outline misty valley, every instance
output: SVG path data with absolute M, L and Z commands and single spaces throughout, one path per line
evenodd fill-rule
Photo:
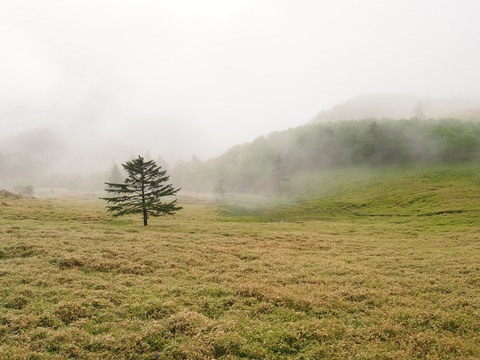
M 313 172 L 337 168 L 361 166 L 420 166 L 478 161 L 480 128 L 479 122 L 450 119 L 423 119 L 413 118 L 406 120 L 374 119 L 355 120 L 321 123 L 312 123 L 259 137 L 252 142 L 234 146 L 218 157 L 203 161 L 195 154 L 188 160 L 178 160 L 172 164 L 168 162 L 160 155 L 153 156 L 147 153 L 146 158 L 155 160 L 171 176 L 173 183 L 185 191 L 205 193 L 254 193 L 281 194 L 290 192 L 289 179 L 302 172 Z M 11 148 L 0 146 L 0 185 L 7 190 L 32 195 L 37 187 L 42 195 L 49 192 L 44 189 L 51 188 L 63 192 L 98 192 L 103 190 L 105 181 L 113 176 L 118 164 L 105 166 L 103 171 L 75 171 L 75 158 L 69 158 L 69 164 L 63 171 L 59 168 L 51 170 L 56 158 L 50 156 L 54 151 L 58 157 L 62 155 L 61 147 L 57 149 L 54 134 L 42 131 L 15 140 L 16 146 Z M 28 146 L 20 145 L 26 141 Z
M 133 156 L 96 172 L 49 172 L 46 146 L 56 147 L 48 132 L 34 135 L 39 151 L 1 151 L 0 157 L 0 271 L 0 358 L 204 359 L 323 358 L 480 358 L 479 334 L 480 238 L 479 232 L 480 198 L 480 122 L 462 119 L 429 119 L 418 117 L 400 120 L 381 118 L 314 122 L 259 137 L 251 142 L 235 146 L 219 156 L 205 161 L 197 157 L 170 164 L 160 156 Z
M 97 360 L 372 359 L 480 359 L 480 1 L 470 0 L 294 0 L 81 0 L 0 0 L 0 360 Z

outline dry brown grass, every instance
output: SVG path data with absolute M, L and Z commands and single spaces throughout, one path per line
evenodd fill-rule
M 445 214 L 435 218 L 375 219 L 338 219 L 290 223 L 228 222 L 215 212 L 215 206 L 210 204 L 182 204 L 186 208 L 176 216 L 156 219 L 145 229 L 136 218 L 112 221 L 105 213 L 100 201 L 15 199 L 3 197 L 0 214 L 0 358 L 24 359 L 103 358 L 107 359 L 316 358 L 479 358 L 480 308 L 480 235 L 473 225 L 445 226 L 463 214 Z

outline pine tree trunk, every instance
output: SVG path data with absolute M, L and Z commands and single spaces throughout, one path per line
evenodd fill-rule
M 143 213 L 144 226 L 146 226 L 148 225 L 147 212 L 145 201 L 145 190 L 144 175 L 143 170 L 142 168 L 141 179 L 141 199 L 142 203 Z

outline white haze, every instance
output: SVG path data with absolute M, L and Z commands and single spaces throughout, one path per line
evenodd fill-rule
M 405 93 L 421 96 L 480 96 L 480 20 L 480 2 L 475 0 L 352 0 L 328 1 L 306 0 L 174 0 L 76 0 L 1 0 L 0 6 L 0 141 L 9 144 L 26 132 L 47 129 L 62 137 L 58 151 L 62 166 L 73 161 L 81 168 L 101 168 L 132 154 L 149 152 L 154 157 L 160 155 L 170 161 L 195 155 L 204 159 L 218 155 L 235 144 L 249 141 L 262 134 L 303 124 L 322 110 L 355 96 L 373 93 Z

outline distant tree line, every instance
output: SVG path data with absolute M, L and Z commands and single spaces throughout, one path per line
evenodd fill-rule
M 219 157 L 205 161 L 195 156 L 185 161 L 179 161 L 171 166 L 161 157 L 156 160 L 157 164 L 168 171 L 173 182 L 184 190 L 215 192 L 220 200 L 232 192 L 266 192 L 279 193 L 288 189 L 288 181 L 292 174 L 303 171 L 314 171 L 334 167 L 358 165 L 375 166 L 409 164 L 445 163 L 477 160 L 480 156 L 480 122 L 473 122 L 450 119 L 432 120 L 418 117 L 409 120 L 369 119 L 310 124 L 262 136 L 249 143 L 235 146 Z M 102 191 L 105 179 L 113 183 L 123 182 L 126 176 L 123 170 L 114 164 L 110 170 L 87 175 L 78 173 L 66 174 L 44 172 L 42 164 L 30 158 L 14 154 L 0 153 L 0 188 L 15 189 L 24 193 L 30 193 L 30 189 L 19 189 L 26 184 L 32 184 L 36 187 L 59 187 L 71 190 L 92 191 Z
M 454 119 L 430 120 L 422 120 L 417 118 L 406 120 L 371 119 L 312 124 L 273 133 L 258 138 L 251 143 L 235 146 L 219 157 L 203 162 L 195 157 L 188 161 L 177 162 L 172 170 L 172 177 L 177 184 L 187 190 L 220 192 L 218 188 L 220 183 L 222 196 L 224 192 L 250 192 L 270 190 L 274 192 L 281 191 L 290 174 L 300 171 L 309 171 L 333 167 L 359 165 L 378 166 L 396 164 L 422 164 L 467 161 L 479 158 L 480 123 L 462 121 Z

